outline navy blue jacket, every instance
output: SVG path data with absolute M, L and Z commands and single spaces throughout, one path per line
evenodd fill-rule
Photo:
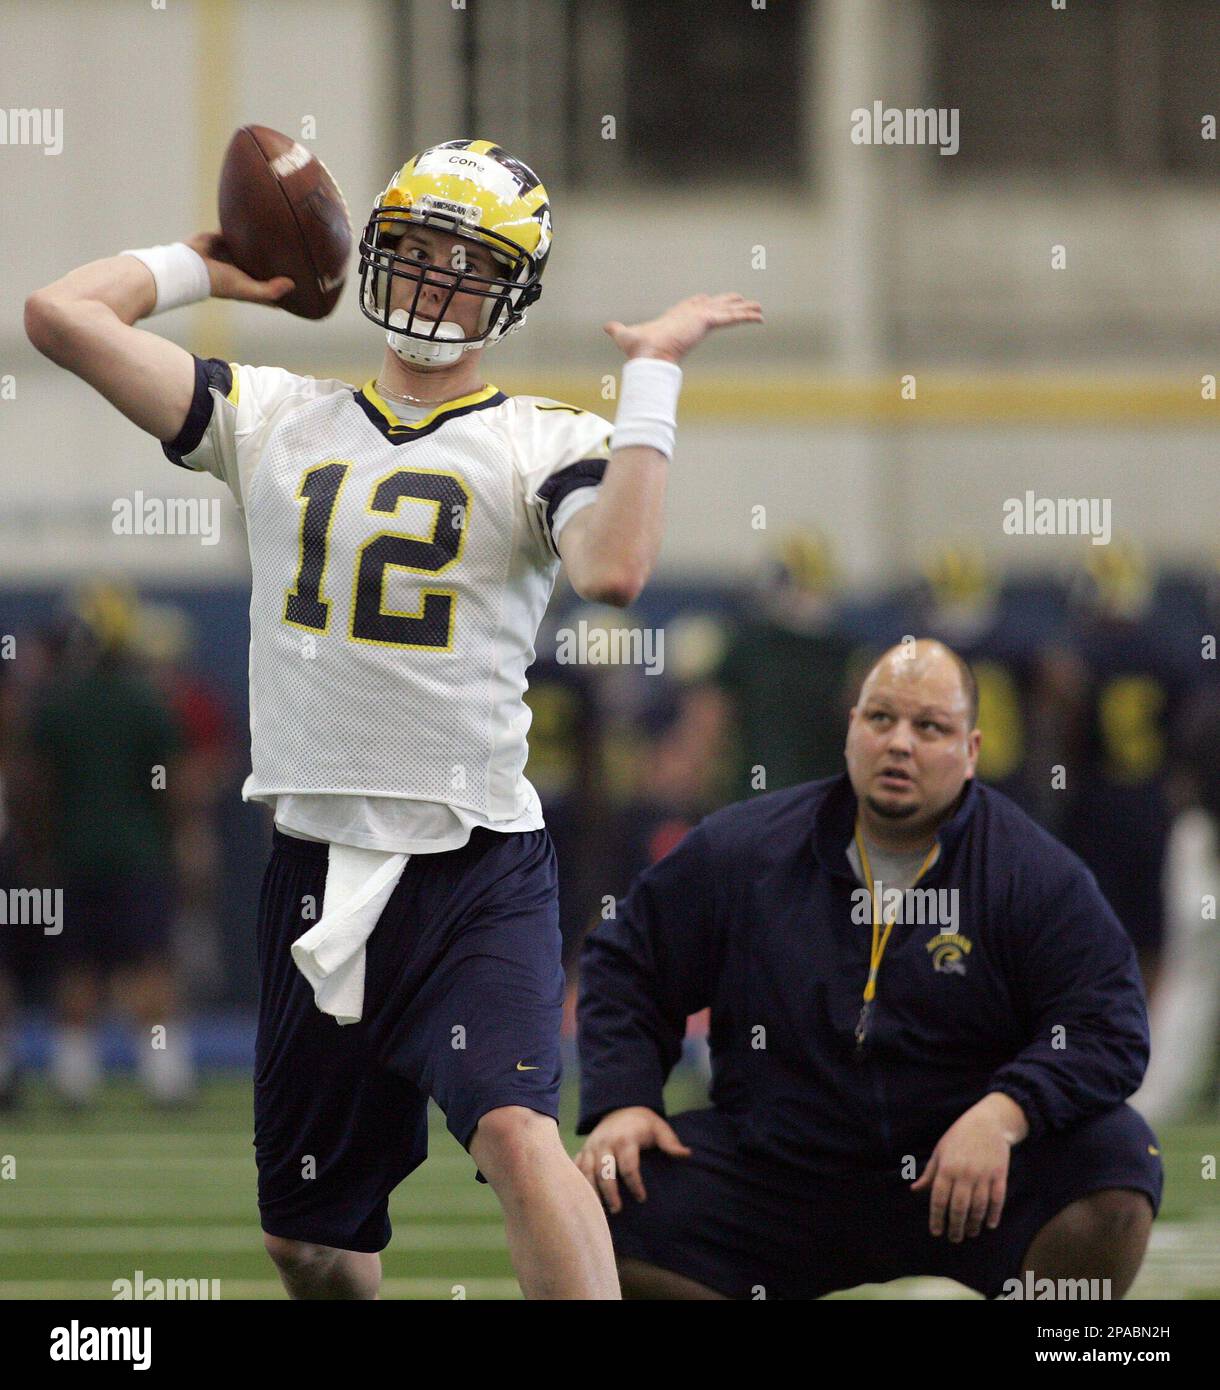
M 960 944 L 935 968 L 937 926 L 896 924 L 882 962 L 868 1036 L 861 1049 L 854 1038 L 869 961 L 871 918 L 853 921 L 854 876 L 845 854 L 855 823 L 856 801 L 847 775 L 801 785 L 728 806 L 703 820 L 669 855 L 638 877 L 614 919 L 600 923 L 584 944 L 579 1014 L 583 1134 L 613 1108 L 642 1105 L 663 1113 L 662 1087 L 681 1050 L 687 1015 L 711 1006 L 712 1104 L 738 1118 L 740 1149 L 772 1164 L 821 1173 L 893 1166 L 911 1153 L 922 1163 L 950 1124 L 991 1089 L 1007 1093 L 1022 1106 L 1033 1138 L 1116 1106 L 1138 1088 L 1147 1063 L 1149 1043 L 1145 1003 L 1132 945 L 1086 866 L 1000 793 L 971 781 L 939 834 L 940 856 L 918 887 L 957 890 Z

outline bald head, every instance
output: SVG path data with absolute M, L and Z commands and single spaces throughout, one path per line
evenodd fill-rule
M 946 645 L 934 639 L 923 638 L 895 645 L 882 654 L 865 677 L 857 704 L 863 699 L 869 684 L 883 669 L 887 677 L 917 683 L 927 683 L 929 679 L 940 686 L 945 676 L 955 673 L 964 700 L 968 729 L 975 729 L 978 720 L 979 702 L 978 687 L 973 671 L 966 660 Z
M 937 640 L 910 640 L 891 648 L 874 664 L 865 679 L 850 718 L 846 748 L 847 768 L 866 831 L 878 843 L 926 844 L 956 803 L 966 781 L 974 775 L 980 738 L 977 728 L 977 687 L 972 673 L 963 658 Z

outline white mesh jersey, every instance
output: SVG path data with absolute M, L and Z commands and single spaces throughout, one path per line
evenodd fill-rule
M 196 359 L 196 394 L 183 431 L 164 450 L 173 462 L 223 479 L 244 515 L 252 570 L 250 666 L 251 769 L 242 798 L 270 802 L 287 793 L 418 799 L 463 809 L 481 820 L 513 820 L 537 800 L 524 774 L 530 713 L 523 699 L 537 632 L 560 565 L 554 537 L 571 514 L 594 499 L 609 457 L 610 424 L 600 417 L 542 397 L 508 397 L 490 385 L 409 423 L 396 416 L 370 384 L 359 390 L 343 382 L 296 376 L 283 370 Z

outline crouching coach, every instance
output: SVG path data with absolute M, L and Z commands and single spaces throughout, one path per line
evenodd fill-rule
M 1154 1133 L 1125 1100 L 1139 1086 L 1149 1054 L 1145 1004 L 1131 944 L 1085 865 L 1000 794 L 975 782 L 977 691 L 967 664 L 939 642 L 918 641 L 890 650 L 870 672 L 849 717 L 845 775 L 760 796 L 712 814 L 637 880 L 614 920 L 601 923 L 585 944 L 579 1011 L 583 1147 L 577 1163 L 607 1204 L 626 1297 L 814 1298 L 836 1289 L 912 1275 L 948 1276 L 988 1296 L 1124 1296 L 1139 1269 L 1162 1190 L 1162 1169 Z M 711 1006 L 712 1106 L 666 1118 L 661 1090 L 680 1052 L 688 1014 Z

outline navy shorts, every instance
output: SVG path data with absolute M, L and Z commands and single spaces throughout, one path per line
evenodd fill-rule
M 49 939 L 56 942 L 60 961 L 66 966 L 89 966 L 103 972 L 124 968 L 132 968 L 169 958 L 175 906 L 175 890 L 171 879 L 157 874 L 134 873 L 115 875 L 70 875 L 65 884 L 63 903 L 63 928 L 60 935 Z
M 1012 1152 L 1007 1197 L 999 1226 L 955 1245 L 928 1232 L 929 1192 L 912 1193 L 905 1179 L 875 1172 L 808 1178 L 799 1198 L 738 1151 L 736 1122 L 713 1110 L 689 1111 L 672 1119 L 673 1127 L 693 1154 L 677 1159 L 651 1149 L 640 1156 L 647 1201 L 638 1203 L 620 1182 L 624 1210 L 608 1218 L 617 1254 L 678 1273 L 731 1298 L 812 1299 L 836 1290 L 912 1276 L 938 1276 L 953 1279 L 991 1298 L 1000 1294 L 1006 1279 L 1020 1276 L 1024 1255 L 1043 1226 L 1068 1204 L 1105 1188 L 1130 1188 L 1147 1194 L 1155 1214 L 1160 1204 L 1163 1177 L 1156 1137 L 1137 1111 L 1124 1104 L 1075 1128 L 1018 1145 Z
M 459 1143 L 468 1147 L 480 1118 L 492 1109 L 512 1104 L 557 1118 L 563 990 L 555 853 L 547 831 L 500 833 L 476 827 L 466 845 L 450 852 L 412 855 L 367 943 L 363 1018 L 345 1027 L 317 1009 L 310 985 L 291 960 L 290 944 L 312 925 L 323 903 L 328 847 L 275 832 L 261 893 L 258 926 L 260 993 L 255 1079 L 255 1139 L 262 1227 L 269 1234 L 356 1251 L 379 1252 L 391 1238 L 388 1195 L 427 1155 L 427 1099 L 435 1099 Z M 302 917 L 306 902 L 315 904 L 314 915 Z

